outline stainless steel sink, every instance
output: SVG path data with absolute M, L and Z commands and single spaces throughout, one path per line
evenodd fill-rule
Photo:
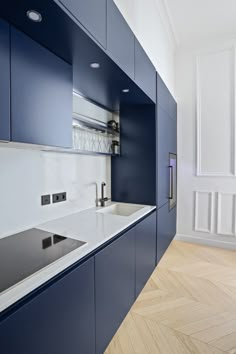
M 107 207 L 102 208 L 104 209 L 99 209 L 97 212 L 105 214 L 110 214 L 120 216 L 126 216 L 124 217 L 130 216 L 145 207 L 141 206 L 140 206 L 124 204 L 117 203 Z

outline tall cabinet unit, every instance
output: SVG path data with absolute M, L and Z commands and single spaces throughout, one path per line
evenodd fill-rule
M 177 105 L 161 78 L 157 74 L 157 95 L 156 118 L 157 139 L 156 148 L 157 164 L 156 162 L 157 172 L 157 253 L 157 262 L 159 262 L 176 233 L 176 212 L 177 190 Z

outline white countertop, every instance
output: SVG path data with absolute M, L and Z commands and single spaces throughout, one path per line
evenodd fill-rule
M 145 206 L 143 205 L 141 209 L 129 216 L 120 216 L 98 212 L 100 210 L 105 208 L 93 208 L 82 211 L 36 226 L 39 229 L 86 242 L 86 244 L 79 248 L 73 251 L 42 269 L 23 280 L 0 294 L 0 312 L 16 302 L 44 283 L 52 278 L 79 260 L 84 257 L 140 219 L 147 214 L 156 209 L 156 206 Z M 106 206 L 108 206 L 117 203 L 111 203 Z M 126 205 L 123 202 L 118 204 Z

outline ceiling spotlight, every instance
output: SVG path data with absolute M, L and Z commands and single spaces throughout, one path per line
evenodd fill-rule
M 27 16 L 31 21 L 36 22 L 41 22 L 42 20 L 42 16 L 38 11 L 34 10 L 28 10 L 27 12 Z
M 91 68 L 96 69 L 100 68 L 100 64 L 96 62 L 92 63 L 90 65 Z
M 125 93 L 129 93 L 130 90 L 127 88 L 125 89 L 123 89 L 122 92 Z

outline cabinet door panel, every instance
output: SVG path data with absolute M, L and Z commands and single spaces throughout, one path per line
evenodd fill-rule
M 155 68 L 148 57 L 144 50 L 136 38 L 135 40 L 135 80 L 139 87 L 155 102 L 156 102 L 156 72 Z
M 132 229 L 108 246 L 95 256 L 95 276 L 96 298 L 96 354 L 102 354 L 129 310 L 133 303 L 135 298 L 135 230 Z
M 87 354 L 91 354 L 95 353 L 95 316 L 94 293 L 94 258 L 92 258 L 59 280 L 23 306 L 4 321 L 0 323 L 0 334 L 1 352 L 8 354 L 17 354 L 21 353 L 28 354 L 41 354 L 45 353 L 56 354 L 76 354 L 80 353 Z
M 156 261 L 156 211 L 142 221 L 135 227 L 136 237 L 136 297 L 139 294 L 148 280 L 155 267 Z
M 177 104 L 175 100 L 174 99 L 170 93 L 169 96 L 169 115 L 172 119 L 176 120 L 177 118 Z
M 158 208 L 168 202 L 169 190 L 169 154 L 171 151 L 171 144 L 170 140 L 171 138 L 170 133 L 171 135 L 170 127 L 171 129 L 170 123 L 170 119 L 166 111 L 158 104 L 157 107 L 157 182 L 158 186 L 157 191 L 157 204 Z
M 63 147 L 67 148 L 72 146 L 72 73 L 71 66 L 25 35 L 12 27 L 11 36 L 11 120 L 12 140 L 18 142 Z
M 1 19 L 0 22 L 0 140 L 10 140 L 10 53 L 9 42 L 10 44 L 9 37 L 9 25 Z
M 169 112 L 169 92 L 165 84 L 159 75 L 158 73 L 157 75 L 157 102 L 168 114 Z
M 174 237 L 176 233 L 176 208 L 174 208 L 170 211 L 169 212 L 169 207 L 168 203 L 167 203 L 158 210 L 157 215 L 157 263 L 159 262 L 162 257 L 169 246 Z
M 85 0 L 87 1 L 81 0 L 56 0 L 58 1 L 66 7 L 73 16 L 73 17 L 79 21 L 104 48 L 106 48 L 106 0 Z
M 157 165 L 157 182 L 158 186 L 157 191 L 157 203 L 158 209 L 168 201 L 170 184 L 169 164 L 170 166 L 170 154 L 177 154 L 177 119 L 169 116 L 168 110 L 164 109 L 165 103 L 158 101 L 157 108 Z M 169 98 L 172 97 L 168 93 Z
M 112 58 L 131 78 L 134 78 L 134 35 L 123 17 L 115 4 L 113 0 L 108 0 L 107 3 L 107 49 L 109 54 Z

